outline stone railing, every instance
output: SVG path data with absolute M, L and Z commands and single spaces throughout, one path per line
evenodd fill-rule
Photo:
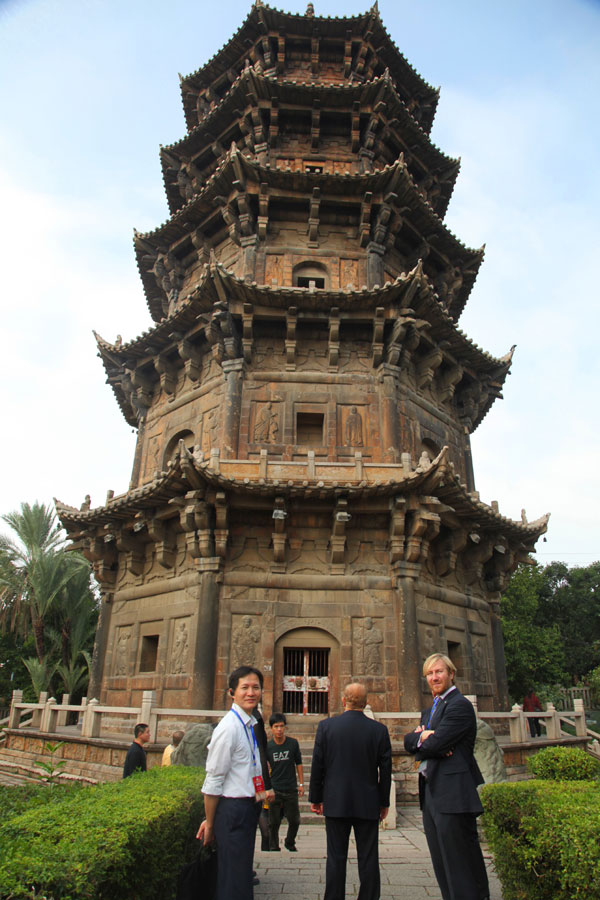
M 9 716 L 6 725 L 9 729 L 29 728 L 50 734 L 56 734 L 57 730 L 67 725 L 67 713 L 74 713 L 81 730 L 81 737 L 96 738 L 103 736 L 102 720 L 104 715 L 112 721 L 116 719 L 131 720 L 132 726 L 139 722 L 146 722 L 150 726 L 151 741 L 155 742 L 159 736 L 160 719 L 179 722 L 186 719 L 198 721 L 218 721 L 225 714 L 226 710 L 214 710 L 161 708 L 156 706 L 155 691 L 143 691 L 141 707 L 105 706 L 96 699 L 83 698 L 79 705 L 69 704 L 69 695 L 63 694 L 60 704 L 54 697 L 48 697 L 47 693 L 41 693 L 39 703 L 23 702 L 21 690 L 14 690 Z M 26 723 L 23 718 L 27 713 L 30 717 Z
M 143 691 L 141 707 L 120 707 L 103 705 L 96 699 L 83 698 L 79 705 L 69 704 L 69 695 L 63 694 L 61 703 L 54 698 L 41 693 L 39 703 L 27 703 L 22 700 L 22 691 L 14 690 L 7 725 L 8 729 L 31 728 L 52 735 L 67 724 L 67 713 L 73 713 L 81 727 L 81 737 L 96 738 L 103 736 L 103 716 L 111 720 L 122 719 L 124 724 L 131 720 L 132 727 L 137 721 L 149 724 L 152 743 L 160 738 L 160 732 L 166 738 L 173 724 L 188 720 L 193 721 L 217 721 L 225 714 L 225 710 L 162 708 L 156 705 L 155 691 Z M 556 741 L 571 734 L 563 729 L 563 724 L 571 725 L 577 737 L 588 737 L 590 741 L 600 739 L 600 735 L 587 729 L 584 704 L 581 699 L 574 699 L 572 710 L 557 710 L 552 703 L 548 703 L 545 711 L 530 713 L 524 712 L 521 705 L 515 704 L 509 712 L 490 712 L 478 710 L 476 697 L 469 696 L 479 717 L 491 725 L 504 723 L 502 730 L 508 734 L 512 744 L 530 741 L 526 718 L 536 717 L 545 729 L 547 739 Z M 391 726 L 395 722 L 400 723 L 419 720 L 420 712 L 399 712 L 374 712 L 375 718 Z M 22 720 L 27 713 L 31 716 L 27 723 Z M 161 720 L 165 720 L 161 729 Z M 128 735 L 132 728 L 127 728 Z
M 557 710 L 553 703 L 546 703 L 546 711 L 536 712 L 524 712 L 521 705 L 515 703 L 509 712 L 491 712 L 478 710 L 477 697 L 467 694 L 479 717 L 493 727 L 494 723 L 507 723 L 504 730 L 508 730 L 510 738 L 510 743 L 522 743 L 530 740 L 528 725 L 526 719 L 536 717 L 545 729 L 545 737 L 550 740 L 559 740 L 563 737 L 571 736 L 570 732 L 565 731 L 562 726 L 564 722 L 572 727 L 577 737 L 587 737 L 591 740 L 600 737 L 594 732 L 587 728 L 583 701 L 579 699 L 573 699 L 573 710 Z M 420 713 L 410 712 L 375 712 L 375 718 L 386 723 L 396 721 L 415 719 L 420 718 Z

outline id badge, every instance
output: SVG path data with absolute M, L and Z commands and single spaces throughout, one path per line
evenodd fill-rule
M 254 787 L 257 794 L 265 791 L 264 781 L 262 775 L 258 776 L 253 776 L 252 780 L 253 780 Z

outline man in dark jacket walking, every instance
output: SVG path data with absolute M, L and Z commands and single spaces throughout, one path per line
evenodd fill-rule
M 149 726 L 144 723 L 140 723 L 135 726 L 134 733 L 134 740 L 130 746 L 125 759 L 123 773 L 123 778 L 128 777 L 136 771 L 146 771 L 146 752 L 144 748 L 145 744 L 150 741 L 150 733 Z
M 405 749 L 419 760 L 419 794 L 425 832 L 437 880 L 444 900 L 489 900 L 488 880 L 477 833 L 476 817 L 483 811 L 477 790 L 483 779 L 474 757 L 474 748 L 477 726 L 474 708 L 468 699 L 453 685 L 456 669 L 449 657 L 435 652 L 424 661 L 423 670 L 433 697 L 433 707 L 423 712 L 420 726 L 404 737 Z
M 346 685 L 342 700 L 345 710 L 343 714 L 320 722 L 317 730 L 312 761 L 309 797 L 312 812 L 325 815 L 327 843 L 326 884 L 324 900 L 344 900 L 349 837 L 352 828 L 356 839 L 360 885 L 358 900 L 380 900 L 380 877 L 378 853 L 378 823 L 388 814 L 391 779 L 391 744 L 387 727 L 363 715 L 367 700 L 366 688 L 360 682 Z

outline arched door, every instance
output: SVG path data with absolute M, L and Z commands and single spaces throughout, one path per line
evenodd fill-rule
M 324 715 L 329 714 L 329 696 L 330 688 L 329 665 L 329 648 L 309 648 L 283 647 L 283 713 L 307 715 L 311 714 Z

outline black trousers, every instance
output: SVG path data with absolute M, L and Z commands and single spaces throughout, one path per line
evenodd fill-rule
M 380 900 L 380 875 L 378 853 L 378 819 L 339 818 L 326 816 L 327 855 L 326 870 L 326 885 L 324 900 L 345 900 L 346 870 L 350 832 L 353 828 L 357 849 L 358 865 L 360 884 L 358 900 Z
M 298 791 L 275 791 L 275 798 L 269 803 L 269 827 L 270 847 L 271 851 L 279 847 L 279 828 L 283 817 L 287 818 L 288 826 L 285 842 L 286 847 L 294 845 L 300 822 L 300 817 L 298 801 Z
M 240 799 L 221 797 L 217 807 L 214 824 L 214 832 L 216 840 L 218 864 L 217 891 L 217 900 L 253 900 L 253 878 L 252 871 L 257 823 L 261 805 L 250 798 Z
M 436 877 L 444 900 L 484 900 L 489 897 L 489 884 L 477 832 L 476 815 L 468 813 L 440 813 L 437 808 L 427 785 L 424 794 L 423 817 L 424 828 Z

